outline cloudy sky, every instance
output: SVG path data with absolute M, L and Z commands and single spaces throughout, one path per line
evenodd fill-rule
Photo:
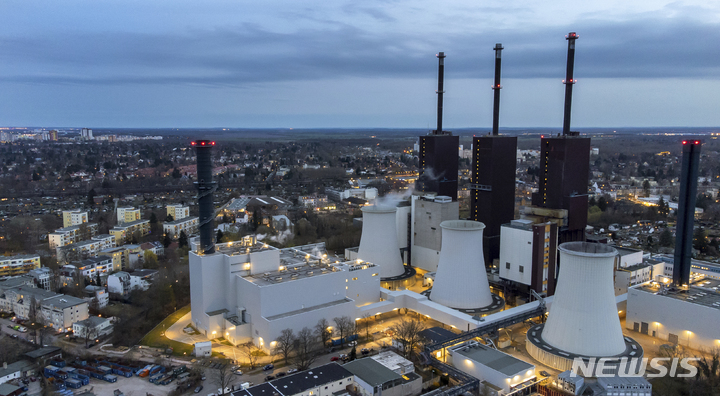
M 720 126 L 720 1 L 603 0 L 599 1 L 553 0 L 361 0 L 199 0 L 1 0 L 0 5 L 0 126 L 176 127 L 379 127 L 430 128 L 435 124 L 436 52 L 446 52 L 445 127 L 451 128 L 491 126 L 493 59 L 492 47 L 499 41 L 504 45 L 501 102 L 501 127 L 561 127 L 567 42 L 563 37 L 570 31 L 578 32 L 573 114 L 574 127 Z

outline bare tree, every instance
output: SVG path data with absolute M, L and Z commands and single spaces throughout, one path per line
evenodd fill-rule
M 262 351 L 252 342 L 247 342 L 249 343 L 244 344 L 242 349 L 244 354 L 248 359 L 249 363 L 251 369 L 254 369 L 258 359 L 262 355 Z
M 91 324 L 89 321 L 85 327 L 84 338 L 86 347 L 88 346 L 88 342 L 94 339 L 97 335 L 96 329 L 94 328 L 90 328 Z
M 285 364 L 288 364 L 288 360 L 292 351 L 295 341 L 295 336 L 293 330 L 288 328 L 281 331 L 281 334 L 275 340 L 275 345 L 273 349 L 274 354 L 282 355 L 284 360 Z
M 424 323 L 416 319 L 404 319 L 389 328 L 394 332 L 394 339 L 402 345 L 404 358 L 412 357 L 416 348 L 421 344 L 421 337 L 419 333 L 426 328 Z
M 363 322 L 365 328 L 366 334 L 366 338 L 368 341 L 370 340 L 369 333 L 370 322 L 370 318 L 372 318 L 372 315 L 368 313 L 364 313 L 362 316 Z
M 354 331 L 355 323 L 350 317 L 346 316 L 337 317 L 333 318 L 335 323 L 337 332 L 340 337 L 341 347 L 345 347 L 344 346 L 345 337 L 349 335 Z
M 220 389 L 220 395 L 226 394 L 225 390 L 231 386 L 235 381 L 236 379 L 231 370 L 231 366 L 229 365 L 227 361 L 223 361 L 221 367 L 213 371 L 213 376 Z
M 308 369 L 318 356 L 319 338 L 310 328 L 305 327 L 299 331 L 297 335 L 294 349 L 295 355 L 293 360 L 297 369 L 301 371 Z
M 322 343 L 323 347 L 327 346 L 328 342 L 332 337 L 332 330 L 328 321 L 324 318 L 321 318 L 315 326 L 315 334 L 319 339 Z

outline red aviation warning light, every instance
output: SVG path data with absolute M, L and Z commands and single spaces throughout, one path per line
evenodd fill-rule
M 196 145 L 196 142 L 192 141 L 194 142 L 191 142 L 191 145 L 194 146 Z
M 699 141 L 695 141 L 695 145 L 699 145 L 701 143 Z
M 687 141 L 682 141 L 682 144 L 685 145 L 687 144 Z

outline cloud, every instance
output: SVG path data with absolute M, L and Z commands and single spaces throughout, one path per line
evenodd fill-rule
M 501 28 L 479 27 L 475 30 L 439 32 L 435 29 L 377 29 L 371 24 L 361 27 L 338 20 L 282 30 L 261 24 L 245 22 L 234 26 L 192 28 L 182 32 L 85 31 L 61 29 L 52 34 L 30 32 L 21 36 L 7 33 L 0 34 L 0 52 L 4 61 L 0 65 L 0 81 L 45 84 L 136 84 L 234 86 L 248 86 L 260 83 L 357 77 L 420 78 L 434 77 L 437 65 L 434 55 L 437 51 L 446 51 L 446 78 L 490 78 L 494 67 L 492 48 L 496 42 L 502 42 L 506 48 L 503 54 L 503 78 L 564 78 L 567 45 L 562 35 L 577 30 L 576 78 L 720 78 L 720 49 L 714 44 L 720 41 L 720 23 L 695 20 L 684 14 L 674 18 L 650 14 L 638 19 L 619 21 L 607 21 L 587 16 L 569 26 Z M 397 17 L 378 8 L 349 5 L 343 8 L 344 13 L 361 14 L 378 23 L 391 25 Z

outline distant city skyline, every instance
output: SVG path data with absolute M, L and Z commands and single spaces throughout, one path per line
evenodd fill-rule
M 504 44 L 500 126 L 562 128 L 563 84 L 567 44 L 563 37 L 570 31 L 578 32 L 572 126 L 581 127 L 720 126 L 720 77 L 720 4 L 700 1 L 645 1 L 637 4 L 616 0 L 588 4 L 562 0 L 512 5 L 502 1 L 397 1 L 333 2 L 277 0 L 259 3 L 236 0 L 188 1 L 112 1 L 68 0 L 60 3 L 9 1 L 0 6 L 4 19 L 0 32 L 0 126 L 178 127 L 293 128 L 432 128 L 435 122 L 436 52 L 445 51 L 445 128 L 491 127 L 494 43 Z

